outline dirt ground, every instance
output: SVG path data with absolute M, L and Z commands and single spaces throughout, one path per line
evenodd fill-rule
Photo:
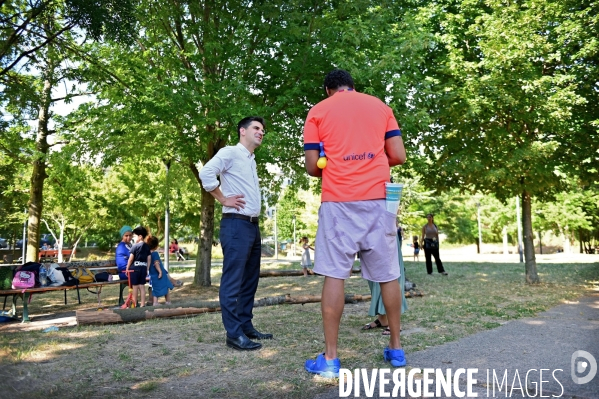
M 326 381 L 303 371 L 303 359 L 312 358 L 323 346 L 320 304 L 280 305 L 255 309 L 254 325 L 261 330 L 275 333 L 275 340 L 265 342 L 261 351 L 245 353 L 226 348 L 224 344 L 225 335 L 219 312 L 174 319 L 156 319 L 135 323 L 98 326 L 79 326 L 75 319 L 75 310 L 98 311 L 93 295 L 84 296 L 81 306 L 71 292 L 68 305 L 64 305 L 62 293 L 34 296 L 31 308 L 32 323 L 0 323 L 0 358 L 12 360 L 0 362 L 0 399 L 41 398 L 241 398 L 311 398 L 336 385 L 336 381 Z M 340 355 L 344 360 L 344 367 L 382 367 L 380 350 L 388 340 L 380 335 L 380 330 L 365 333 L 359 329 L 367 320 L 369 301 L 346 305 L 340 332 Z M 427 337 L 443 342 L 446 324 L 437 314 L 439 298 L 429 295 L 424 301 L 412 303 L 414 310 L 402 325 L 405 350 L 414 350 Z M 320 294 L 322 277 L 261 278 L 257 298 L 284 294 L 299 295 Z M 460 250 L 446 250 L 441 254 L 453 279 L 459 262 L 518 263 L 518 255 L 478 255 L 471 247 Z M 407 273 L 416 276 L 416 281 L 430 281 L 442 287 L 488 279 L 495 269 L 487 264 L 485 273 L 477 277 L 467 267 L 457 280 L 425 276 L 423 255 L 418 263 L 405 256 Z M 192 287 L 193 269 L 172 274 L 186 282 L 185 286 L 173 292 L 173 302 L 193 300 L 214 301 L 218 299 L 219 269 L 215 268 L 214 286 L 209 288 Z M 537 262 L 554 264 L 563 262 L 598 263 L 599 256 L 555 254 L 537 256 Z M 357 276 L 346 283 L 346 293 L 368 294 L 368 285 Z M 104 303 L 114 305 L 118 298 L 118 287 L 104 293 Z M 429 319 L 412 319 L 419 305 L 430 307 Z M 265 264 L 264 268 L 292 269 L 298 267 L 292 263 Z M 474 309 L 480 306 L 467 291 L 467 303 Z M 490 313 L 482 323 L 503 322 Z M 46 333 L 42 330 L 52 326 L 58 327 L 58 331 Z M 505 308 L 511 303 L 498 301 Z M 521 301 L 529 300 L 520 294 Z

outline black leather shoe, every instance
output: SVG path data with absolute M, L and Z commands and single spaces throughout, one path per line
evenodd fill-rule
M 242 335 L 236 338 L 226 337 L 226 345 L 234 349 L 244 351 L 248 351 L 260 349 L 263 345 L 260 343 L 254 342 L 249 339 L 246 335 Z
M 244 331 L 244 333 L 248 338 L 253 339 L 261 340 L 266 339 L 273 339 L 273 334 L 267 333 L 262 333 L 258 331 L 255 328 L 247 331 Z

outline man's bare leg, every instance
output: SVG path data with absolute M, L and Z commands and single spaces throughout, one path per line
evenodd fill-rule
M 399 284 L 397 280 L 393 280 L 385 283 L 380 283 L 381 293 L 387 316 L 390 333 L 390 338 L 389 349 L 398 349 L 402 348 L 400 340 L 401 310 L 402 299 Z
M 337 346 L 339 327 L 341 318 L 344 308 L 345 297 L 344 294 L 344 280 L 330 277 L 325 277 L 322 293 L 321 309 L 322 313 L 324 333 L 325 337 L 325 360 L 332 360 L 337 358 Z

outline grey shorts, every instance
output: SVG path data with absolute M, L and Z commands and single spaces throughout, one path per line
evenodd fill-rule
M 376 282 L 386 282 L 394 280 L 400 277 L 398 262 L 396 215 L 386 210 L 385 200 L 369 200 L 350 202 L 323 202 L 320 207 L 314 259 L 314 272 L 326 276 L 342 279 L 349 279 L 356 253 L 360 252 L 362 274 L 363 278 Z

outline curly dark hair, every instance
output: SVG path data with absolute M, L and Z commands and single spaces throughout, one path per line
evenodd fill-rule
M 352 76 L 347 71 L 340 69 L 335 69 L 327 74 L 324 80 L 324 90 L 331 89 L 336 89 L 343 86 L 347 86 L 354 89 L 354 82 Z

